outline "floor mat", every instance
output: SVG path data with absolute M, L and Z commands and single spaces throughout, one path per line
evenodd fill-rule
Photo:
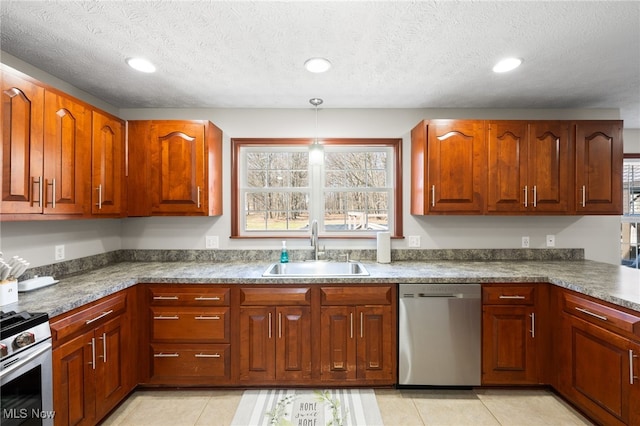
M 232 422 L 232 426 L 288 425 L 295 426 L 351 426 L 372 426 L 383 425 L 382 419 L 378 407 L 374 391 L 370 389 L 334 389 L 320 390 L 298 389 L 276 389 L 274 390 L 248 390 L 244 392 Z

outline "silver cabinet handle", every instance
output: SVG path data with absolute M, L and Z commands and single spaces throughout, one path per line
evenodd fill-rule
M 106 363 L 107 361 L 107 357 L 106 338 L 106 333 L 103 333 L 101 337 L 100 338 L 102 341 L 103 345 L 103 353 L 100 357 L 103 359 L 103 363 Z
M 153 355 L 156 358 L 172 358 L 179 357 L 179 354 L 177 353 L 158 353 Z
M 535 184 L 533 187 L 533 206 L 534 208 L 537 207 L 537 187 Z
M 278 314 L 278 338 L 281 339 L 282 337 L 282 314 L 280 311 Z
M 634 354 L 633 350 L 631 349 L 627 352 L 629 352 L 629 381 L 632 386 L 635 383 L 635 379 L 639 379 L 637 378 L 639 377 L 634 375 L 634 358 L 637 358 L 638 356 Z
M 88 320 L 85 321 L 85 324 L 90 324 L 96 321 L 113 313 L 113 310 L 109 310 L 109 311 L 104 312 L 96 317 L 92 319 Z
M 193 318 L 196 320 L 220 320 L 220 316 L 216 315 L 214 316 L 206 316 L 200 315 Z
M 350 338 L 353 338 L 353 313 L 350 313 Z
M 197 208 L 200 208 L 201 206 L 201 187 L 199 186 L 197 186 Z
M 435 185 L 432 185 L 431 191 L 432 199 L 432 204 L 431 202 L 432 207 L 435 207 Z
M 98 206 L 98 210 L 102 208 L 102 184 L 99 184 L 97 188 L 96 186 L 96 190 L 98 191 L 98 202 L 95 204 Z
M 212 354 L 207 354 L 199 353 L 194 355 L 197 358 L 219 358 L 222 356 L 218 353 Z
M 271 339 L 272 337 L 272 316 L 271 311 L 268 315 L 268 338 Z
M 170 316 L 158 315 L 160 316 L 154 316 L 153 319 L 156 320 L 178 320 L 180 316 L 176 315 Z
M 609 319 L 605 316 L 603 316 L 592 312 L 586 309 L 578 307 L 575 307 L 575 309 L 583 313 L 599 319 L 605 321 L 606 321 Z
M 96 361 L 95 363 L 96 358 L 95 349 L 95 338 L 92 338 L 90 343 L 88 344 L 91 345 L 92 357 L 92 361 L 88 364 L 92 365 L 92 369 L 95 370 L 96 368 Z
M 586 187 L 584 184 L 582 187 L 582 206 L 583 208 L 586 207 Z
M 52 208 L 54 208 L 55 210 L 56 204 L 56 180 L 54 177 L 51 182 L 52 183 L 47 183 L 48 186 L 52 186 L 52 201 L 49 203 L 48 201 L 47 204 L 52 204 Z
M 361 310 L 360 315 L 360 337 L 362 338 L 364 337 L 363 334 L 364 321 L 363 320 L 363 313 Z
M 500 294 L 499 299 L 525 299 L 525 296 L 519 295 L 501 295 Z
M 197 296 L 199 297 L 195 297 L 194 300 L 199 301 L 217 301 L 221 300 L 220 297 L 214 296 L 216 297 L 209 297 Z
M 33 189 L 33 184 L 37 183 L 39 188 L 38 190 L 38 194 L 39 198 L 38 201 L 38 205 L 41 209 L 42 205 L 43 189 L 42 180 L 42 176 L 38 176 L 38 179 L 36 180 L 32 178 L 31 189 Z
M 531 313 L 530 315 L 531 321 L 531 331 L 530 329 L 531 337 L 534 338 L 535 338 L 535 313 Z
M 526 185 L 525 184 L 524 189 L 524 207 L 528 207 L 528 186 Z
M 180 298 L 177 296 L 155 296 L 154 295 L 153 300 L 177 300 Z

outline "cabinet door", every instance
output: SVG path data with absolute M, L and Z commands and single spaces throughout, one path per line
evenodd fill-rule
M 152 127 L 152 133 L 150 149 L 150 164 L 151 214 L 204 214 L 206 210 L 205 194 L 208 190 L 205 185 L 204 162 L 205 150 L 204 127 L 202 123 L 196 122 L 153 122 Z
M 255 381 L 266 380 L 271 381 L 275 379 L 275 336 L 273 332 L 273 323 L 275 320 L 275 309 L 271 307 L 242 307 L 240 310 L 240 381 Z
M 126 331 L 123 326 L 123 320 L 121 315 L 111 320 L 95 330 L 96 357 L 95 382 L 96 410 L 96 418 L 100 419 L 105 415 L 123 399 L 130 390 L 127 382 L 127 378 L 125 374 L 126 368 L 124 364 L 127 360 L 124 352 L 127 348 L 126 339 Z
M 527 171 L 528 161 L 528 127 L 526 122 L 518 121 L 496 121 L 487 123 L 488 165 L 487 209 L 489 213 L 498 212 L 522 212 L 526 211 L 529 203 L 528 194 Z
M 311 346 L 310 341 L 311 331 L 310 310 L 310 306 L 288 306 L 288 307 L 277 307 L 277 323 L 276 366 L 276 373 L 278 380 L 302 380 L 311 378 Z
M 123 214 L 124 168 L 124 134 L 122 121 L 107 116 L 96 111 L 92 111 L 92 141 L 91 214 L 96 215 L 104 215 L 119 216 Z
M 356 308 L 356 316 L 358 320 L 357 339 L 357 378 L 364 380 L 393 380 L 394 356 L 395 346 L 392 340 L 391 317 L 391 306 L 367 306 Z
M 483 319 L 482 384 L 538 384 L 536 369 L 535 314 L 530 306 L 483 306 Z
M 325 306 L 321 308 L 321 381 L 346 380 L 355 380 L 357 368 L 356 359 L 355 320 L 355 313 L 353 308 L 348 306 Z
M 433 120 L 428 122 L 427 140 L 428 164 L 428 170 L 429 212 L 437 212 L 482 213 L 485 184 L 484 174 L 486 169 L 484 122 L 477 120 Z
M 44 89 L 30 82 L 5 71 L 0 71 L 0 76 L 2 80 L 2 100 L 0 104 L 0 110 L 2 149 L 0 153 L 2 165 L 2 174 L 0 178 L 0 212 L 5 213 L 42 213 L 41 184 L 42 186 L 43 161 Z
M 622 215 L 622 172 L 623 162 L 622 125 L 620 121 L 595 121 L 591 122 L 576 122 L 575 127 L 576 159 L 576 209 L 578 213 L 615 214 Z
M 56 425 L 93 425 L 95 416 L 95 389 L 94 384 L 95 348 L 95 340 L 92 331 L 67 342 L 54 350 L 52 356 L 53 374 L 55 422 Z
M 85 107 L 65 97 L 47 91 L 45 95 L 44 172 L 44 213 L 55 214 L 83 214 L 85 210 L 84 201 L 88 199 L 88 183 L 89 174 L 91 122 L 90 111 Z
M 628 340 L 574 316 L 567 315 L 568 334 L 564 335 L 569 346 L 567 359 L 571 360 L 571 367 L 560 369 L 560 375 L 565 376 L 560 380 L 569 386 L 568 392 L 571 401 L 600 423 L 611 425 L 629 424 L 630 401 L 631 393 L 630 379 L 629 344 Z M 637 404 L 633 401 L 631 405 Z
M 630 374 L 629 378 L 630 386 L 629 405 L 630 409 L 629 418 L 629 424 L 634 425 L 640 424 L 640 404 L 636 403 L 640 400 L 640 343 L 632 343 L 629 350 L 630 370 Z
M 557 122 L 541 121 L 529 123 L 529 159 L 528 163 L 529 205 L 533 212 L 543 212 L 568 213 L 570 206 L 570 198 L 573 194 L 571 143 L 569 136 L 569 124 L 565 122 Z

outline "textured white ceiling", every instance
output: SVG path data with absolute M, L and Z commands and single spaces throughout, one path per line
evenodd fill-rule
M 326 108 L 619 108 L 626 127 L 640 128 L 640 1 L 583 1 L 328 1 L 28 1 L 2 0 L 0 7 L 1 49 L 120 108 L 170 107 L 309 108 L 310 97 L 322 97 Z M 524 58 L 524 64 L 512 73 L 497 75 L 490 70 L 497 60 L 512 55 Z M 131 70 L 125 63 L 126 57 L 145 56 L 159 68 L 151 76 Z M 334 65 L 326 74 L 310 74 L 302 68 L 305 60 L 313 56 L 324 56 Z

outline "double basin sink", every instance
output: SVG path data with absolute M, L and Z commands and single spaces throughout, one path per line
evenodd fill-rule
M 269 266 L 262 276 L 265 277 L 339 277 L 362 276 L 369 276 L 369 273 L 364 266 L 359 262 L 341 262 L 319 261 L 304 261 L 306 262 L 276 263 Z

